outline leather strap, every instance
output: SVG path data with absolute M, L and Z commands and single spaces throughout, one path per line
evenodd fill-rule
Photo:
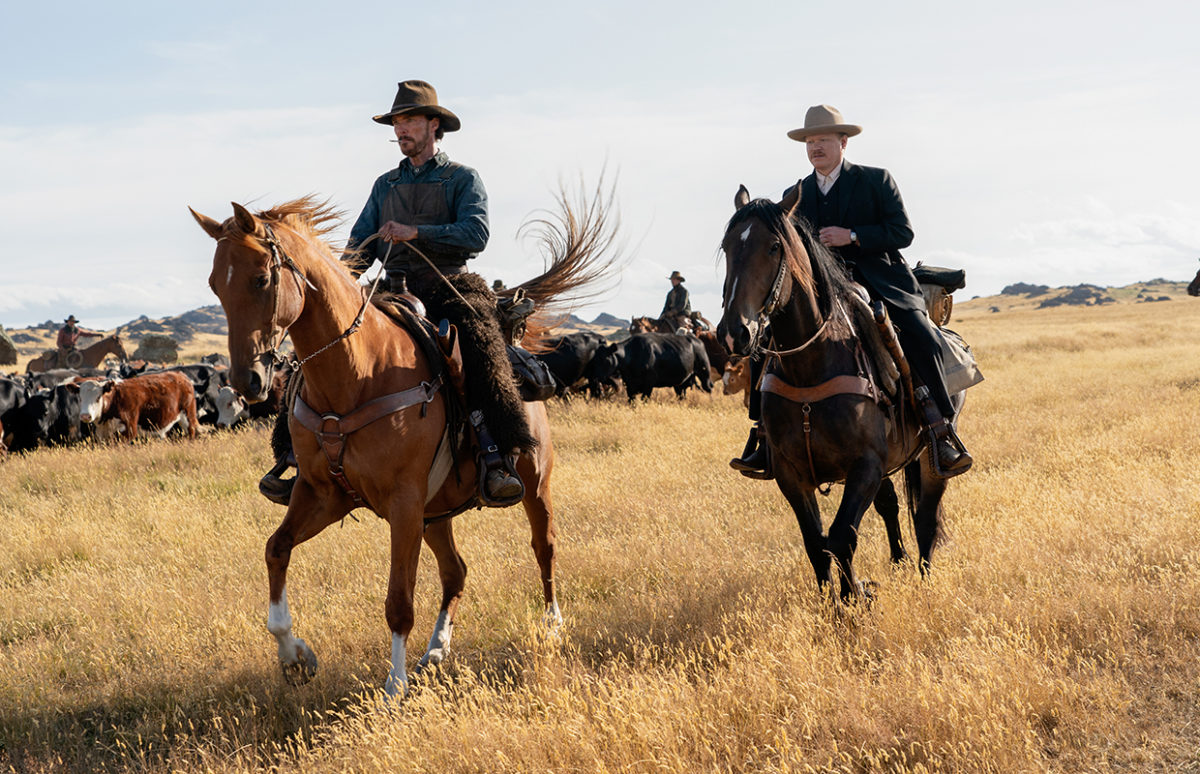
M 315 434 L 327 458 L 331 475 L 353 499 L 357 506 L 363 507 L 367 505 L 353 488 L 344 474 L 342 463 L 344 455 L 346 438 L 352 433 L 381 418 L 416 405 L 422 405 L 424 415 L 424 405 L 432 401 L 442 386 L 442 380 L 440 375 L 431 382 L 423 381 L 417 386 L 373 399 L 357 407 L 344 417 L 332 412 L 317 414 L 297 393 L 291 413 L 300 424 Z
M 881 397 L 879 391 L 872 381 L 860 376 L 848 375 L 840 375 L 820 384 L 809 387 L 797 387 L 789 384 L 775 374 L 768 373 L 763 376 L 760 387 L 761 391 L 778 395 L 790 401 L 798 403 L 815 403 L 837 395 L 848 394 L 860 395 L 879 402 Z

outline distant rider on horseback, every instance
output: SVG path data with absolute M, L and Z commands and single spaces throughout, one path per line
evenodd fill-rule
M 676 329 L 681 328 L 692 329 L 690 297 L 688 290 L 682 285 L 687 279 L 676 269 L 668 278 L 672 284 L 672 288 L 667 295 L 659 318 L 672 322 Z
M 453 161 L 437 147 L 445 132 L 457 131 L 461 126 L 458 116 L 438 104 L 435 88 L 423 80 L 401 81 L 391 110 L 372 119 L 392 127 L 404 158 L 397 167 L 376 178 L 367 202 L 351 230 L 344 257 L 355 277 L 361 275 L 377 259 L 384 263 L 389 287 L 395 293 L 411 293 L 423 302 L 431 320 L 448 319 L 458 327 L 466 375 L 467 408 L 483 453 L 485 495 L 496 501 L 511 500 L 523 491 L 521 482 L 507 467 L 502 456 L 532 449 L 536 445 L 512 373 L 496 311 L 496 297 L 482 279 L 468 273 L 465 262 L 482 252 L 489 238 L 487 194 L 476 170 Z M 278 466 L 259 483 L 263 493 L 276 502 L 286 502 L 292 482 L 277 478 Z
M 56 355 L 57 359 L 56 363 L 58 367 L 69 367 L 71 355 L 77 352 L 77 344 L 79 339 L 83 337 L 102 337 L 104 333 L 83 328 L 77 325 L 77 319 L 72 313 L 65 321 L 64 325 L 58 333 L 56 342 L 57 350 Z M 76 358 L 81 361 L 82 357 Z

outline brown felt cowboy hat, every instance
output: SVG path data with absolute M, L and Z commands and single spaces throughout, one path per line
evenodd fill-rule
M 397 93 L 391 110 L 383 114 L 374 116 L 373 121 L 390 126 L 394 116 L 415 114 L 432 116 L 440 118 L 440 127 L 445 132 L 457 131 L 462 126 L 459 118 L 452 112 L 438 104 L 437 93 L 433 86 L 423 80 L 408 80 L 399 83 Z
M 685 277 L 678 272 L 680 271 L 674 270 L 671 275 L 666 278 L 671 280 L 678 279 L 681 283 L 686 281 Z
M 787 132 L 788 137 L 794 140 L 804 142 L 808 136 L 816 134 L 844 134 L 848 136 L 855 136 L 863 130 L 861 126 L 845 123 L 841 113 L 834 107 L 824 104 L 811 107 L 806 111 L 804 126 Z

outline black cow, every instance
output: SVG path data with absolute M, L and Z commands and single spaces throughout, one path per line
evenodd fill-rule
M 172 366 L 163 370 L 180 372 L 187 377 L 192 384 L 196 395 L 196 406 L 198 419 L 201 424 L 216 425 L 218 413 L 217 397 L 221 387 L 228 385 L 228 370 L 206 363 Z
M 81 428 L 79 388 L 77 384 L 61 384 L 50 390 L 41 390 L 27 397 L 20 409 L 10 414 L 12 421 L 8 426 L 12 435 L 11 451 L 28 451 L 44 444 L 53 445 L 66 445 L 90 436 L 90 429 Z
M 17 411 L 23 406 L 27 399 L 25 383 L 5 378 L 0 378 L 0 454 L 4 450 L 11 439 L 9 437 L 12 433 L 12 427 Z M 9 429 L 5 430 L 6 424 Z
M 705 392 L 712 392 L 713 384 L 709 371 L 710 365 L 704 346 L 696 336 L 658 333 L 633 334 L 624 344 L 624 354 L 618 366 L 630 402 L 639 395 L 648 399 L 654 387 L 673 387 L 678 398 L 682 399 L 688 387 L 698 383 Z
M 600 397 L 600 385 L 592 378 L 591 369 L 593 359 L 596 353 L 607 344 L 603 336 L 593 332 L 578 332 L 546 340 L 543 345 L 550 347 L 546 351 L 540 352 L 534 355 L 547 366 L 556 380 L 556 396 L 566 399 L 574 389 L 586 380 L 589 393 L 592 397 Z

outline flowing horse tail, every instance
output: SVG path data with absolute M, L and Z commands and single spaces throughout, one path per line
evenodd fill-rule
M 547 268 L 541 274 L 499 294 L 503 297 L 511 297 L 520 292 L 535 303 L 537 310 L 527 323 L 524 345 L 529 349 L 535 347 L 542 336 L 564 321 L 578 305 L 609 290 L 613 271 L 623 260 L 623 252 L 616 239 L 619 222 L 613 207 L 614 189 L 605 187 L 603 176 L 590 195 L 583 187 L 573 198 L 562 186 L 557 197 L 559 210 L 528 219 L 521 227 L 520 235 L 537 239 Z

